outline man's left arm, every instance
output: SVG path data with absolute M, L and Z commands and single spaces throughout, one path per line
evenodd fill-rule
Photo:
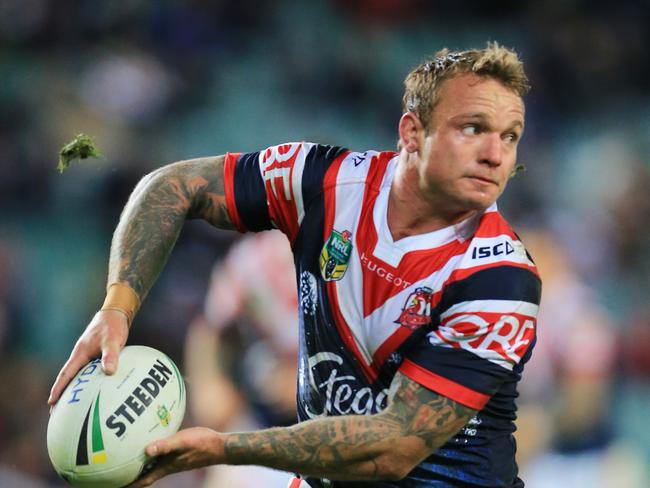
M 147 454 L 161 456 L 155 468 L 132 485 L 133 488 L 147 486 L 163 476 L 176 472 L 214 464 L 259 465 L 315 477 L 322 477 L 337 480 L 352 480 L 365 481 L 402 479 L 418 464 L 446 442 L 476 414 L 475 410 L 431 391 L 398 372 L 391 386 L 391 397 L 388 407 L 380 413 L 368 416 L 352 415 L 314 419 L 286 428 L 275 428 L 245 433 L 219 433 L 203 428 L 186 429 L 165 440 L 155 442 L 147 448 Z

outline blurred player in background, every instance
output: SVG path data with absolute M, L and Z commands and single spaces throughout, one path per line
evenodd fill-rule
M 297 294 L 294 276 L 292 255 L 285 237 L 278 231 L 269 231 L 245 237 L 233 246 L 224 260 L 215 265 L 209 290 L 206 296 L 204 316 L 197 318 L 190 326 L 186 343 L 185 372 L 188 379 L 189 405 L 196 423 L 221 431 L 246 431 L 272 426 L 290 425 L 296 422 L 296 373 L 298 338 Z M 208 488 L 247 488 L 251 486 L 278 487 L 285 488 L 288 477 L 286 473 L 255 466 L 237 466 L 221 465 L 210 468 L 204 486 Z M 235 327 L 235 337 L 229 339 L 229 329 Z
M 537 231 L 524 234 L 528 248 L 534 253 L 544 284 L 544 291 L 539 318 L 539 344 L 531 361 L 531 368 L 521 385 L 519 428 L 516 435 L 518 443 L 518 456 L 528 488 L 567 486 L 598 488 L 634 488 L 642 486 L 638 453 L 623 451 L 617 443 L 609 410 L 613 407 L 616 351 L 618 340 L 612 320 L 596 299 L 594 291 L 575 272 L 570 260 L 551 232 Z
M 529 86 L 521 61 L 514 52 L 491 43 L 486 48 L 459 52 L 441 51 L 407 75 L 399 127 L 399 152 L 355 151 L 310 143 L 290 143 L 255 152 L 184 161 L 159 169 L 143 179 L 126 205 L 112 243 L 107 300 L 80 338 L 54 384 L 49 402 L 55 403 L 65 385 L 88 359 L 101 354 L 106 372 L 113 372 L 131 321 L 165 263 L 186 218 L 202 218 L 219 227 L 255 231 L 277 228 L 287 235 L 293 251 L 299 295 L 298 425 L 228 435 L 204 428 L 187 429 L 146 447 L 148 455 L 161 456 L 156 466 L 132 486 L 147 486 L 167 474 L 213 464 L 257 464 L 302 474 L 290 486 L 333 487 L 388 487 L 522 487 L 515 461 L 514 430 L 516 387 L 533 347 L 541 284 L 535 266 L 523 245 L 495 206 L 515 170 L 517 147 L 524 130 L 524 96 Z

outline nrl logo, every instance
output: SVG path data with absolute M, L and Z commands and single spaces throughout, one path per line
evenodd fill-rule
M 411 330 L 415 330 L 432 322 L 431 315 L 431 303 L 433 290 L 428 287 L 418 287 L 408 297 L 399 318 L 395 322 Z
M 171 420 L 171 416 L 168 410 L 165 405 L 160 405 L 162 406 L 158 406 L 157 413 L 158 419 L 159 417 L 160 423 L 164 426 L 168 426 Z
M 337 281 L 342 279 L 347 269 L 353 245 L 351 240 L 352 232 L 345 230 L 341 233 L 334 229 L 321 251 L 319 263 L 322 277 L 326 281 Z

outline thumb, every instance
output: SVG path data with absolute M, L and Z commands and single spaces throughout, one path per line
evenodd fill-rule
M 128 325 L 120 313 L 121 322 L 106 330 L 106 332 L 101 341 L 102 359 L 102 368 L 107 375 L 112 375 L 117 371 L 119 356 L 121 349 L 125 345 L 128 334 Z
M 101 360 L 102 368 L 107 375 L 111 375 L 115 373 L 117 369 L 118 364 L 119 350 L 119 344 L 115 341 L 107 341 L 102 348 L 102 356 Z
M 145 454 L 150 457 L 161 456 L 169 453 L 176 450 L 181 447 L 182 443 L 178 438 L 178 433 L 165 439 L 154 441 L 147 445 L 145 449 Z

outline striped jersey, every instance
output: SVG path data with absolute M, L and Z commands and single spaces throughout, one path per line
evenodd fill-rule
M 520 240 L 494 206 L 454 226 L 393 241 L 387 223 L 388 195 L 399 157 L 395 152 L 354 152 L 341 148 L 303 142 L 275 146 L 255 153 L 227 153 L 224 169 L 225 191 L 230 218 L 241 232 L 278 228 L 287 235 L 293 250 L 296 267 L 300 332 L 298 379 L 298 414 L 300 420 L 336 415 L 377 413 L 386 407 L 389 385 L 398 371 L 427 388 L 480 412 L 461 431 L 412 471 L 403 481 L 377 483 L 308 481 L 311 486 L 358 487 L 523 487 L 516 473 L 514 432 L 516 385 L 533 348 L 541 286 L 536 268 Z

